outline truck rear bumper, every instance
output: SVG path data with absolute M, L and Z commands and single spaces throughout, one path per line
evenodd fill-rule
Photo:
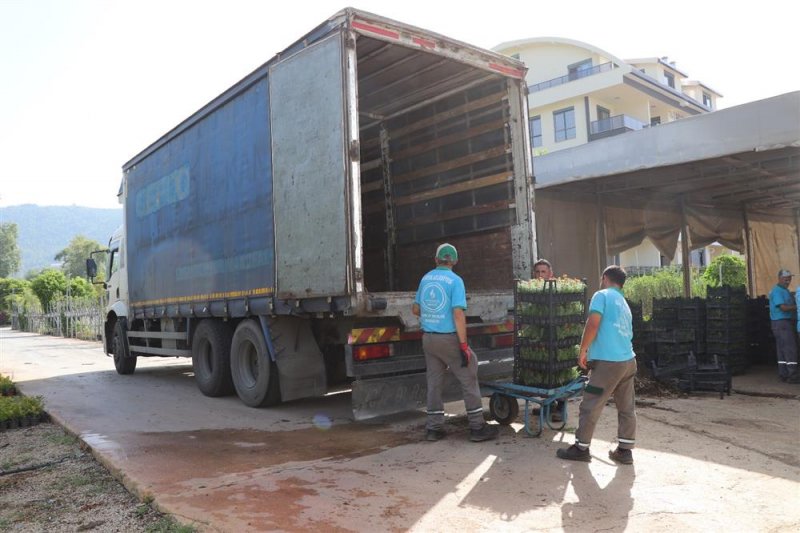
M 422 367 L 417 363 L 415 373 L 355 380 L 352 385 L 352 397 L 353 413 L 356 420 L 363 420 L 379 416 L 414 410 L 425 407 L 427 386 L 423 357 L 413 359 L 422 362 Z M 507 349 L 486 351 L 477 354 L 479 359 L 478 376 L 480 381 L 499 381 L 511 378 L 513 363 L 513 349 Z M 448 372 L 445 377 L 444 401 L 454 401 L 461 398 L 460 383 Z

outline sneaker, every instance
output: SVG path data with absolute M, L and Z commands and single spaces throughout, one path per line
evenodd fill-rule
M 584 449 L 581 448 L 576 445 L 573 445 L 568 448 L 557 449 L 557 457 L 567 460 L 589 462 L 591 461 L 591 456 L 588 448 Z
M 427 429 L 425 436 L 425 440 L 433 442 L 445 438 L 446 434 L 445 430 L 439 429 Z
M 628 465 L 633 463 L 632 451 L 629 449 L 623 449 L 618 447 L 614 450 L 609 451 L 609 458 L 616 462 Z
M 480 429 L 470 429 L 470 435 L 469 440 L 473 442 L 480 442 L 493 439 L 497 437 L 499 433 L 499 428 L 495 425 L 484 424 Z

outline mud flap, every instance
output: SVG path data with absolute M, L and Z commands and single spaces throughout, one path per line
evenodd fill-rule
M 353 415 L 356 420 L 363 420 L 375 417 L 424 408 L 426 404 L 426 376 L 424 372 L 407 375 L 362 379 L 354 381 L 352 387 L 352 399 Z M 514 359 L 510 356 L 479 362 L 478 376 L 480 381 L 500 381 L 510 378 Z M 446 373 L 443 391 L 444 402 L 456 401 L 462 398 L 460 384 L 452 374 Z
M 272 344 L 276 352 L 275 361 L 278 369 L 281 397 L 282 402 L 302 398 L 323 396 L 327 391 L 326 374 L 323 356 L 314 338 L 309 320 L 293 317 L 281 317 L 270 322 L 269 329 L 272 339 Z

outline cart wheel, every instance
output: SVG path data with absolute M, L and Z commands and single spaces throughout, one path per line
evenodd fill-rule
M 509 425 L 518 417 L 519 411 L 519 406 L 516 399 L 499 393 L 495 393 L 491 396 L 489 404 L 491 417 L 502 425 Z

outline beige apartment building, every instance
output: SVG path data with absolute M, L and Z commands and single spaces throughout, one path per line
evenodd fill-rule
M 507 42 L 496 46 L 493 50 L 523 60 L 529 68 L 527 77 L 531 142 L 534 156 L 571 148 L 611 136 L 651 127 L 715 110 L 722 95 L 702 82 L 689 79 L 689 75 L 666 57 L 641 58 L 624 60 L 590 44 L 565 38 L 541 37 Z M 649 241 L 645 240 L 642 244 L 621 254 L 617 260 L 624 266 L 656 267 L 669 264 Z M 692 253 L 692 264 L 704 266 L 712 255 L 711 250 L 698 250 Z M 680 263 L 679 256 L 671 262 Z
M 714 110 L 722 95 L 701 82 L 688 79 L 688 75 L 665 57 L 624 60 L 589 44 L 564 38 L 543 37 L 508 42 L 497 46 L 493 50 L 523 60 L 528 66 L 529 108 L 531 140 L 536 155 L 569 148 L 606 137 L 657 125 Z

